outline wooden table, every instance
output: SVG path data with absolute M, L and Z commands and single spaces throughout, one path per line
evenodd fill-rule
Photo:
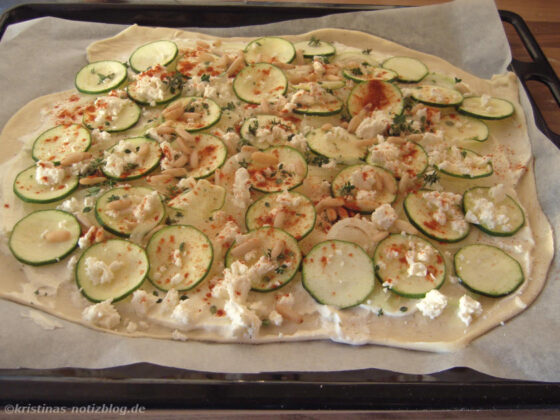
M 560 76 L 560 0 L 495 0 L 498 9 L 507 10 L 517 13 L 525 20 L 556 73 Z M 547 87 L 540 82 L 528 81 L 529 89 L 549 126 L 555 133 L 560 133 L 560 106 L 554 99 Z M 305 3 L 330 4 L 367 5 L 392 5 L 415 6 L 445 3 L 449 0 L 306 0 Z M 525 61 L 531 61 L 530 57 L 512 25 L 504 23 L 505 30 L 511 45 L 514 58 Z M 288 2 L 301 3 L 297 0 L 281 0 L 281 2 Z M 265 0 L 273 3 L 275 1 Z

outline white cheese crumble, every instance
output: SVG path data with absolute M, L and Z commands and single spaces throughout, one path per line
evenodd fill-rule
M 117 97 L 109 96 L 101 97 L 96 99 L 94 103 L 96 110 L 96 116 L 94 122 L 97 125 L 104 125 L 106 121 L 111 121 L 115 119 L 121 112 L 128 101 L 127 99 L 122 99 Z
M 441 315 L 441 314 L 447 305 L 447 300 L 446 296 L 441 293 L 438 290 L 434 289 L 429 291 L 426 295 L 421 301 L 416 304 L 416 306 L 423 316 L 428 317 L 431 319 L 434 319 Z
M 119 141 L 115 147 L 109 151 L 104 151 L 105 164 L 105 168 L 111 172 L 114 176 L 120 177 L 129 167 L 142 165 L 143 159 L 138 153 L 137 146 L 131 144 L 128 140 L 124 139 Z
M 111 303 L 111 300 L 105 300 L 105 301 L 86 307 L 82 312 L 82 318 L 84 321 L 96 326 L 108 329 L 114 329 L 120 322 L 120 315 L 116 309 Z
M 307 141 L 305 135 L 301 133 L 299 133 L 295 135 L 289 140 L 290 147 L 291 146 L 303 152 L 306 152 L 308 148 L 307 143 Z
M 146 316 L 150 309 L 155 305 L 158 298 L 152 294 L 148 294 L 146 291 L 139 289 L 134 292 L 132 296 L 131 303 L 135 313 L 140 316 Z
M 469 296 L 465 294 L 461 297 L 459 301 L 459 305 L 458 316 L 463 323 L 467 326 L 469 326 L 472 320 L 473 316 L 478 316 L 483 312 L 482 306 L 479 302 L 473 299 Z
M 249 173 L 245 168 L 242 167 L 237 169 L 235 173 L 235 177 L 233 186 L 234 204 L 241 209 L 245 209 L 249 204 L 251 199 L 250 188 L 251 183 Z
M 38 184 L 48 186 L 54 186 L 58 185 L 62 183 L 66 176 L 66 171 L 62 168 L 53 166 L 52 163 L 43 161 L 37 161 L 36 168 L 35 179 Z
M 157 101 L 164 101 L 167 85 L 163 81 L 161 77 L 165 69 L 161 66 L 158 65 L 157 68 L 152 69 L 148 72 L 145 72 L 138 75 L 134 83 L 134 95 L 143 101 L 148 102 L 151 106 L 155 106 Z
M 378 135 L 383 134 L 392 123 L 390 116 L 385 112 L 380 110 L 376 110 L 371 116 L 366 118 L 361 122 L 356 130 L 356 134 L 359 138 L 364 139 L 374 138 Z
M 86 274 L 90 279 L 94 286 L 101 285 L 109 283 L 114 280 L 114 272 L 122 268 L 124 264 L 120 261 L 113 261 L 108 266 L 105 262 L 94 257 L 88 257 L 85 261 L 85 270 Z
M 393 207 L 390 204 L 386 203 L 376 208 L 371 216 L 371 220 L 378 229 L 385 231 L 389 229 L 398 218 L 397 214 Z
M 133 214 L 137 221 L 140 222 L 145 220 L 156 210 L 160 207 L 161 201 L 159 197 L 159 193 L 156 191 L 152 191 L 151 193 L 143 197 L 142 201 L 133 209 Z
M 293 194 L 288 191 L 283 191 L 283 192 L 277 195 L 276 198 L 276 202 L 282 206 L 284 206 L 292 209 L 297 207 L 302 203 L 304 199 L 300 196 L 295 194 Z
M 439 225 L 443 226 L 452 221 L 457 221 L 456 228 L 465 228 L 466 223 L 463 215 L 460 209 L 460 205 L 462 200 L 462 195 L 449 192 L 430 191 L 423 194 L 423 197 L 427 204 L 433 218 Z

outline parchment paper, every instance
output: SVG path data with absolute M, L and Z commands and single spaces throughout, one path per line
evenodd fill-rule
M 272 371 L 323 371 L 377 368 L 413 374 L 427 374 L 455 367 L 466 366 L 497 377 L 546 381 L 560 381 L 560 347 L 556 344 L 560 331 L 560 294 L 558 252 L 556 248 L 556 256 L 545 288 L 538 300 L 524 313 L 473 342 L 464 350 L 447 354 L 438 354 L 371 346 L 355 347 L 327 342 L 314 342 L 261 345 L 238 345 L 164 341 L 151 339 L 131 339 L 95 331 L 61 320 L 55 321 L 63 327 L 47 330 L 36 322 L 25 307 L 6 301 L 0 301 L 0 339 L 3 344 L 0 359 L 0 368 L 54 368 L 68 366 L 90 368 L 101 368 L 140 362 L 146 362 L 201 371 L 245 373 Z M 440 56 L 480 77 L 489 78 L 492 74 L 504 72 L 512 57 L 499 16 L 491 0 L 459 0 L 443 5 L 375 12 L 361 12 L 258 26 L 228 29 L 188 29 L 220 36 L 248 36 L 294 34 L 325 27 L 332 27 L 359 30 L 381 36 L 415 49 Z M 41 95 L 72 88 L 76 70 L 86 64 L 85 51 L 88 43 L 117 34 L 124 26 L 76 22 L 50 18 L 43 18 L 9 27 L 0 44 L 0 90 L 3 96 L 0 111 L 0 126 L 4 125 L 11 115 L 27 102 Z M 547 138 L 536 129 L 528 99 L 522 93 L 522 102 L 527 114 L 529 132 L 535 157 L 539 199 L 555 231 L 555 242 L 559 240 L 557 228 L 560 220 L 560 189 L 553 171 L 560 166 L 560 153 Z

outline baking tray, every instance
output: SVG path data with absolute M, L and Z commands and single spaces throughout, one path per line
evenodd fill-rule
M 139 405 L 147 408 L 329 410 L 381 410 L 514 409 L 560 409 L 560 383 L 546 383 L 498 379 L 466 368 L 456 368 L 430 375 L 413 375 L 375 369 L 338 372 L 282 372 L 251 374 L 229 374 L 200 372 L 142 363 L 103 369 L 0 369 L 0 404 L 49 404 L 53 406 L 82 406 L 90 404 L 113 404 L 122 407 Z M 325 16 L 329 14 L 365 10 L 380 10 L 388 6 L 261 3 L 241 4 L 236 3 L 164 4 L 99 3 L 93 4 L 71 3 L 40 3 L 19 5 L 5 12 L 0 18 L 0 39 L 9 24 L 47 16 L 93 22 L 178 27 L 229 27 L 269 23 L 293 19 Z M 520 15 L 507 11 L 499 11 L 502 20 L 513 25 L 533 60 L 529 63 L 513 59 L 511 66 L 525 87 L 529 79 L 546 83 L 560 107 L 560 81 Z M 532 103 L 537 126 L 560 149 L 560 137 L 548 127 L 530 92 L 526 89 Z

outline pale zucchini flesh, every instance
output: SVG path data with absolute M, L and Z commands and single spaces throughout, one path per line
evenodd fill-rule
M 290 121 L 274 115 L 260 114 L 245 120 L 242 125 L 240 131 L 240 136 L 250 144 L 262 150 L 274 145 L 285 144 L 288 138 L 297 133 L 297 127 Z
M 511 236 L 518 232 L 525 224 L 525 215 L 520 205 L 511 196 L 507 195 L 500 201 L 490 195 L 490 188 L 486 187 L 474 187 L 464 192 L 463 198 L 463 210 L 467 215 L 470 211 L 478 223 L 471 222 L 481 230 L 490 235 L 497 236 Z
M 179 291 L 186 291 L 195 287 L 205 279 L 210 270 L 213 260 L 213 251 L 212 244 L 204 233 L 192 226 L 182 225 L 173 225 L 165 228 L 155 233 L 151 238 L 146 248 L 146 252 L 150 261 L 149 280 L 156 288 L 167 291 L 173 288 Z
M 264 101 L 274 99 L 284 95 L 287 89 L 288 82 L 286 77 L 281 69 L 271 64 L 265 63 L 256 63 L 242 69 L 235 78 L 233 84 L 233 89 L 237 97 L 242 101 L 254 104 L 259 104 Z
M 335 47 L 329 42 L 323 41 L 316 39 L 311 39 L 307 41 L 296 42 L 294 46 L 296 50 L 300 50 L 305 58 L 322 57 L 327 57 L 335 55 L 336 51 Z
M 128 237 L 140 226 L 144 227 L 146 231 L 150 230 L 162 222 L 165 218 L 165 209 L 160 197 L 151 204 L 149 211 L 146 212 L 146 217 L 138 219 L 135 214 L 140 210 L 135 211 L 154 190 L 150 188 L 137 186 L 135 187 L 119 187 L 108 190 L 97 199 L 95 207 L 95 217 L 102 227 L 114 234 L 121 237 Z M 110 204 L 120 200 L 126 200 L 129 205 L 125 208 L 118 210 L 114 210 Z
M 427 240 L 415 235 L 392 234 L 378 244 L 373 257 L 377 278 L 381 284 L 395 294 L 408 298 L 418 299 L 422 298 L 431 290 L 440 288 L 446 277 L 446 267 L 442 254 Z M 414 263 L 423 265 L 422 270 L 415 271 L 410 268 Z M 417 255 L 422 253 L 422 259 Z
M 457 207 L 457 220 L 452 220 L 447 217 L 446 223 L 442 226 L 434 217 L 434 209 L 431 208 L 424 196 L 424 194 L 431 192 L 427 190 L 420 190 L 408 194 L 405 199 L 403 204 L 406 215 L 410 222 L 419 230 L 428 237 L 443 242 L 457 242 L 462 240 L 468 236 L 470 230 L 470 226 L 464 219 L 460 205 L 451 207 Z
M 351 116 L 358 114 L 363 108 L 368 107 L 372 110 L 382 110 L 394 115 L 400 115 L 403 110 L 403 98 L 400 89 L 395 85 L 391 83 L 379 80 L 372 80 L 366 82 L 360 83 L 353 88 L 347 100 L 347 109 Z
M 105 109 L 98 106 L 93 105 L 87 108 L 86 109 L 83 116 L 83 124 L 91 130 L 96 129 L 108 132 L 119 132 L 127 130 L 136 124 L 140 118 L 141 114 L 141 108 L 134 102 L 128 99 L 117 98 L 122 102 L 122 107 L 117 116 L 106 116 L 99 121 L 98 120 L 98 116 Z
M 293 189 L 301 185 L 307 174 L 307 163 L 303 155 L 297 149 L 287 146 L 274 146 L 263 151 L 263 152 L 276 158 L 278 162 L 277 164 L 263 166 L 259 163 L 250 161 L 247 170 L 249 171 L 251 184 L 253 189 L 263 192 L 274 192 Z
M 312 231 L 315 225 L 316 217 L 316 213 L 315 208 L 311 200 L 302 194 L 293 191 L 285 193 L 277 192 L 264 195 L 249 206 L 245 216 L 245 222 L 248 230 L 253 230 L 265 226 L 274 226 L 282 228 L 297 240 L 301 240 Z M 281 194 L 286 194 L 299 204 L 293 206 L 282 204 L 285 202 L 282 198 Z M 283 222 L 278 226 L 277 218 L 280 219 L 277 215 L 278 211 L 285 213 L 285 217 L 282 217 Z
M 140 73 L 158 65 L 164 66 L 165 67 L 174 61 L 178 54 L 178 50 L 177 46 L 174 42 L 166 40 L 160 40 L 145 44 L 136 49 L 131 55 L 129 59 L 130 66 L 136 73 Z
M 24 170 L 17 175 L 14 181 L 13 188 L 14 193 L 21 199 L 26 202 L 35 203 L 49 203 L 58 201 L 68 196 L 78 188 L 78 175 L 67 175 L 61 184 L 54 186 L 39 184 L 36 179 L 36 174 L 37 166 L 35 165 Z
M 296 51 L 293 44 L 288 40 L 278 37 L 263 37 L 251 41 L 246 47 L 244 53 L 245 59 L 247 63 L 252 64 L 265 62 L 270 63 L 278 62 L 281 63 L 291 63 L 295 57 Z
M 395 177 L 387 170 L 380 167 L 367 164 L 360 164 L 347 167 L 341 170 L 335 177 L 331 185 L 332 193 L 334 197 L 342 197 L 345 201 L 344 206 L 352 210 L 367 213 L 371 213 L 378 207 L 384 204 L 391 204 L 396 200 L 398 187 Z M 360 192 L 362 189 L 354 180 L 357 173 L 360 182 L 373 184 L 372 188 L 364 191 L 370 191 L 374 193 L 372 198 L 360 199 Z
M 113 239 L 92 245 L 82 254 L 76 265 L 75 272 L 77 287 L 86 298 L 93 302 L 100 302 L 108 300 L 115 302 L 125 298 L 142 285 L 149 271 L 149 263 L 146 253 L 143 248 L 129 241 L 118 239 Z M 101 283 L 99 278 L 92 277 L 92 270 L 86 268 L 97 260 L 110 267 L 112 263 L 119 263 L 113 266 L 115 271 L 111 270 L 113 278 L 109 281 Z
M 305 257 L 302 266 L 302 284 L 315 300 L 321 304 L 334 306 L 342 309 L 352 307 L 360 304 L 373 292 L 375 285 L 375 275 L 372 261 L 361 247 L 354 243 L 336 240 L 331 240 L 317 244 Z
M 411 95 L 414 99 L 425 104 L 438 107 L 448 107 L 460 105 L 463 101 L 463 95 L 457 90 L 440 86 L 423 85 L 411 88 L 412 91 Z
M 473 117 L 491 120 L 505 119 L 511 116 L 516 111 L 512 103 L 505 99 L 500 98 L 490 97 L 486 100 L 484 100 L 483 96 L 470 96 L 472 97 L 465 98 L 458 111 L 462 113 Z
M 182 121 L 167 121 L 168 124 L 177 129 L 182 129 L 191 132 L 198 132 L 209 128 L 218 123 L 222 115 L 221 107 L 213 100 L 209 98 L 195 97 L 188 97 L 180 98 L 168 105 L 166 109 L 179 106 L 183 107 L 184 112 L 196 114 L 200 115 L 200 117 L 190 117 Z
M 69 125 L 60 125 L 47 130 L 40 135 L 34 142 L 32 148 L 32 158 L 36 161 L 40 160 L 44 161 L 59 162 L 67 156 L 75 152 L 87 151 L 91 144 L 91 137 L 88 130 L 82 126 L 77 124 L 71 124 Z
M 198 155 L 198 167 L 187 167 L 187 177 L 192 177 L 196 179 L 205 178 L 211 175 L 224 164 L 227 156 L 227 149 L 222 140 L 215 136 L 210 134 L 199 133 L 194 135 L 195 139 L 195 144 L 194 148 Z
M 401 179 L 405 173 L 412 179 L 425 172 L 428 166 L 428 156 L 423 147 L 417 143 L 410 141 L 406 141 L 401 144 L 395 144 L 394 146 L 398 151 L 399 154 L 398 159 L 394 159 L 392 154 L 384 154 L 382 152 L 386 146 L 392 147 L 387 144 L 380 144 L 370 147 L 366 162 L 370 164 L 382 167 L 392 172 L 397 179 Z
M 363 82 L 371 80 L 393 81 L 398 77 L 396 72 L 386 68 L 371 66 L 366 63 L 361 63 L 359 66 L 353 67 L 343 69 L 343 75 L 347 78 L 357 82 Z
M 336 160 L 338 162 L 348 164 L 355 164 L 367 155 L 367 145 L 353 134 L 349 133 L 344 130 L 330 130 L 326 131 L 322 129 L 314 129 L 306 135 L 307 144 L 311 150 L 315 153 L 328 158 Z
M 157 168 L 161 158 L 161 151 L 157 142 L 146 137 L 136 137 L 123 140 L 105 152 L 105 159 L 101 169 L 105 176 L 112 179 L 121 180 L 131 180 L 141 178 Z M 134 157 L 134 161 L 128 162 L 124 165 L 122 173 L 115 163 L 111 164 L 109 158 L 110 154 L 117 155 L 117 160 L 121 161 L 129 156 Z M 142 147 L 149 149 L 142 157 L 139 153 Z
M 442 163 L 433 164 L 441 172 L 454 177 L 469 179 L 476 179 L 491 176 L 493 173 L 493 167 L 492 163 L 489 159 L 485 159 L 477 153 L 471 150 L 463 148 L 449 149 L 447 157 Z
M 524 281 L 524 275 L 519 262 L 499 248 L 493 246 L 482 244 L 474 244 L 463 247 L 455 254 L 454 259 L 455 272 L 461 284 L 469 290 L 480 295 L 497 298 L 509 295 L 519 288 Z
M 302 255 L 296 239 L 282 229 L 271 227 L 262 227 L 249 232 L 245 236 L 245 240 L 259 239 L 259 246 L 255 254 L 248 253 L 238 260 L 249 267 L 259 262 L 264 257 L 265 261 L 272 264 L 274 268 L 261 276 L 256 276 L 252 279 L 251 290 L 258 292 L 271 292 L 279 289 L 287 284 L 293 279 L 297 272 L 301 263 Z M 225 262 L 226 267 L 230 267 L 235 260 L 232 253 L 237 245 L 235 241 L 226 253 Z M 275 257 L 272 256 L 272 251 L 278 242 L 283 242 L 284 246 L 280 254 Z
M 442 130 L 445 139 L 452 141 L 461 141 L 472 140 L 481 142 L 487 140 L 489 135 L 489 130 L 487 125 L 481 120 L 454 112 L 442 114 L 439 121 L 435 126 L 436 130 Z
M 385 68 L 394 71 L 397 75 L 398 81 L 408 83 L 413 83 L 421 81 L 428 73 L 428 69 L 425 64 L 421 62 L 421 61 L 411 57 L 397 56 L 399 57 L 391 57 L 383 62 L 383 68 Z
M 100 61 L 91 63 L 83 67 L 77 74 L 75 78 L 75 85 L 79 92 L 89 94 L 98 94 L 108 92 L 115 89 L 127 79 L 127 68 L 122 62 L 108 60 L 106 61 Z
M 76 248 L 81 232 L 81 227 L 78 221 L 72 214 L 58 210 L 40 210 L 29 214 L 16 223 L 10 235 L 9 241 L 8 245 L 14 257 L 23 263 L 30 265 L 44 265 L 59 262 L 72 252 Z M 49 235 L 61 230 L 66 231 L 65 237 L 62 237 L 63 240 L 49 241 Z

